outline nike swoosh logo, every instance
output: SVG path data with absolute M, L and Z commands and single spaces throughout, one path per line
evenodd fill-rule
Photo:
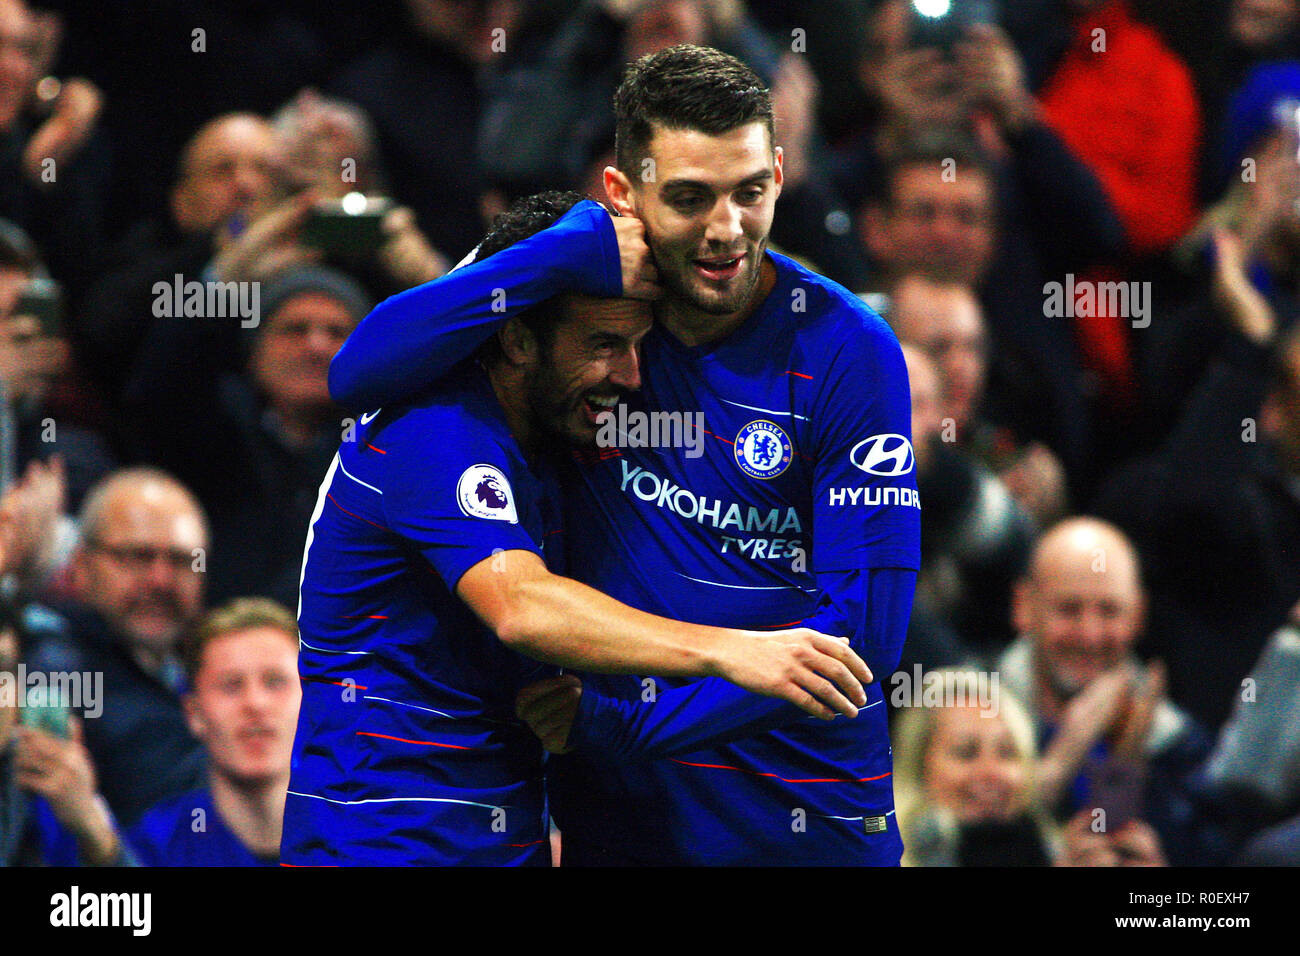
M 359 420 L 359 424 L 367 424 L 375 418 L 383 409 L 377 409 L 373 411 L 362 415 Z

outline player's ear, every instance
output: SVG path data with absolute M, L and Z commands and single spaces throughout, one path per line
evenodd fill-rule
M 774 149 L 774 173 L 773 182 L 776 196 L 779 196 L 784 181 L 783 160 L 783 148 L 777 145 Z
M 606 166 L 603 174 L 606 193 L 610 203 L 620 216 L 636 216 L 633 200 L 631 182 L 622 171 L 613 166 Z
M 499 332 L 499 342 L 508 361 L 514 365 L 527 365 L 535 362 L 538 356 L 538 344 L 533 332 L 516 317 L 512 317 Z

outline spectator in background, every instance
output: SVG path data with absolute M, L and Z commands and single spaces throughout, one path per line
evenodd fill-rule
M 350 103 L 326 97 L 306 88 L 271 117 L 275 133 L 275 170 L 278 194 L 284 198 L 308 191 L 318 203 L 341 200 L 348 193 L 361 193 L 368 198 L 389 199 L 389 193 L 372 126 L 364 111 Z M 417 226 L 414 213 L 407 207 L 390 208 L 382 219 L 379 246 L 331 254 L 328 260 L 338 267 L 352 270 L 369 289 L 384 297 L 434 279 L 446 272 L 451 264 L 427 240 Z
M 1168 659 L 1174 698 L 1208 725 L 1219 727 L 1269 636 L 1283 623 L 1300 595 L 1300 494 L 1300 324 L 1284 325 L 1282 316 L 1253 282 L 1244 242 L 1228 230 L 1216 233 L 1212 307 L 1222 325 L 1223 341 L 1157 450 L 1111 477 L 1096 508 L 1133 535 L 1150 570 L 1152 646 Z M 1294 223 L 1294 209 L 1285 218 Z
M 205 516 L 191 493 L 167 474 L 148 469 L 127 469 L 115 472 L 88 493 L 80 518 L 81 542 L 70 566 L 75 601 L 58 607 L 60 621 L 56 631 L 46 633 L 32 648 L 28 663 L 46 671 L 87 671 L 103 673 L 103 715 L 84 724 L 85 741 L 99 775 L 101 790 L 122 826 L 130 826 L 141 812 L 162 798 L 196 787 L 202 772 L 202 752 L 186 727 L 179 703 L 184 677 L 178 649 L 183 636 L 202 611 L 204 586 L 201 571 L 208 544 Z
M 923 573 L 919 578 L 917 590 L 898 670 L 909 671 L 918 664 L 930 668 L 959 664 L 972 654 L 944 614 L 948 609 L 941 593 L 931 593 Z M 911 433 L 919 486 L 921 476 L 927 473 L 942 429 L 941 410 L 941 384 L 936 367 L 927 354 L 903 342 L 902 351 L 907 368 L 911 406 Z M 925 556 L 925 526 L 930 506 L 927 499 L 922 512 L 923 556 Z
M 1300 56 L 1300 4 L 1295 0 L 1231 0 L 1226 13 L 1226 30 L 1212 30 L 1212 46 L 1205 56 L 1188 60 L 1195 75 L 1206 124 L 1200 172 L 1200 180 L 1203 198 L 1209 199 L 1221 193 L 1224 184 L 1220 153 L 1225 133 L 1223 124 L 1231 95 L 1257 66 L 1272 61 L 1294 60 Z
M 1087 496 L 1100 471 L 1092 434 L 1098 412 L 1094 385 L 1086 377 L 1072 321 L 1044 313 L 1045 284 L 1126 254 L 1124 228 L 1098 178 L 1049 126 L 1029 84 L 1025 63 L 1005 32 L 990 23 L 973 27 L 949 51 L 915 46 L 911 36 L 914 13 L 907 0 L 884 0 L 871 15 L 860 74 L 875 106 L 869 124 L 838 152 L 833 169 L 837 185 L 856 210 L 860 236 L 883 275 L 872 286 L 884 289 L 899 272 L 918 269 L 973 285 L 981 297 L 994 346 L 989 395 L 996 419 L 1015 429 L 1019 441 L 1037 440 L 1049 446 L 1064 463 L 1073 494 Z M 981 183 L 963 184 L 964 174 L 978 166 Z M 916 255 L 920 242 L 931 246 L 921 262 Z M 910 183 L 900 183 L 900 169 L 911 168 Z M 912 263 L 897 261 L 911 251 Z
M 927 352 L 942 374 L 944 393 L 941 413 L 946 439 L 980 457 L 995 471 L 1020 505 L 1042 527 L 1064 515 L 1067 507 L 1063 471 L 1058 458 L 1039 442 L 1019 447 L 1010 431 L 983 420 L 982 411 L 988 367 L 988 337 L 981 304 L 971 289 L 961 283 L 936 280 L 922 274 L 906 274 L 895 285 L 886 316 L 902 342 L 913 344 Z
M 236 600 L 211 612 L 198 628 L 188 655 L 187 668 L 191 689 L 185 699 L 186 721 L 208 754 L 207 785 L 166 801 L 148 811 L 128 835 L 129 842 L 145 866 L 249 866 L 278 864 L 290 760 L 301 694 L 297 670 L 298 632 L 293 613 L 269 600 L 252 598 Z
M 1233 834 L 1241 844 L 1253 837 L 1243 856 L 1252 862 L 1287 855 L 1292 866 L 1300 863 L 1300 818 L 1288 820 L 1300 807 L 1300 740 L 1294 732 L 1300 721 L 1300 603 L 1291 609 L 1287 622 L 1274 633 L 1240 689 L 1229 721 L 1224 725 L 1204 771 L 1205 789 L 1223 808 L 1219 818 L 1229 822 Z
M 1141 371 L 1144 397 L 1142 426 L 1145 451 L 1168 433 L 1211 363 L 1230 337 L 1229 327 L 1220 319 L 1213 244 L 1216 231 L 1225 230 L 1240 243 L 1246 284 L 1265 300 L 1284 330 L 1300 311 L 1300 163 L 1296 160 L 1300 142 L 1300 60 L 1262 66 L 1251 72 L 1230 103 L 1217 168 L 1219 178 L 1228 184 L 1223 194 L 1175 250 L 1184 279 L 1184 293 L 1178 304 L 1144 333 Z
M 155 283 L 172 283 L 177 274 L 185 280 L 200 280 L 208 263 L 221 251 L 234 258 L 247 246 L 262 259 L 266 228 L 252 230 L 254 220 L 272 225 L 273 240 L 306 216 L 305 203 L 290 203 L 272 213 L 274 133 L 268 123 L 251 113 L 221 115 L 204 125 L 187 143 L 180 157 L 169 201 L 170 220 L 142 222 L 108 257 L 103 275 L 90 291 L 72 329 L 73 346 L 83 367 L 94 376 L 116 409 L 125 378 L 154 320 Z
M 372 127 L 364 111 L 344 101 L 323 96 L 312 88 L 305 88 L 280 108 L 270 120 L 275 138 L 273 171 L 277 180 L 280 195 L 285 196 L 314 188 L 321 198 L 336 199 L 351 191 L 383 194 L 385 185 Z
M 1086 283 L 1115 282 L 1159 272 L 1151 260 L 1165 253 L 1194 223 L 1197 212 L 1197 164 L 1201 127 L 1200 113 L 1190 72 L 1154 30 L 1134 18 L 1127 0 L 1068 0 L 1072 11 L 1071 40 L 1038 93 L 1047 121 L 1096 174 L 1123 223 L 1131 253 L 1078 272 L 1077 280 Z M 1138 401 L 1137 341 L 1132 332 L 1136 315 L 1098 303 L 1071 323 L 1082 358 L 1098 388 L 1099 462 L 1106 469 L 1134 451 L 1131 439 Z
M 133 368 L 125 396 L 133 447 L 140 458 L 172 471 L 199 497 L 211 521 L 214 549 L 207 568 L 208 589 L 214 603 L 245 595 L 265 595 L 295 606 L 305 536 L 321 480 L 344 434 L 340 411 L 330 401 L 327 382 L 329 362 L 372 303 L 361 288 L 345 275 L 315 265 L 290 269 L 260 288 L 261 320 L 254 329 L 239 329 L 239 321 L 168 319 L 155 323 Z M 213 360 L 216 347 L 233 330 L 248 337 L 241 342 L 246 356 L 237 375 Z
M 195 319 L 159 314 L 158 282 L 170 288 L 179 274 L 183 281 L 269 283 L 283 272 L 323 260 L 324 252 L 305 243 L 302 233 L 317 203 L 353 190 L 375 187 L 382 181 L 375 147 L 366 137 L 366 118 L 355 108 L 305 91 L 277 113 L 278 128 L 252 114 L 228 114 L 206 124 L 186 146 L 171 197 L 172 222 L 143 225 L 117 252 L 119 264 L 94 287 L 76 329 L 75 346 L 85 368 L 94 369 L 118 411 L 122 410 L 130 374 L 150 339 L 173 334 L 158 328 Z M 368 284 L 372 295 L 390 294 L 442 274 L 447 263 L 416 227 L 410 209 L 392 208 L 382 222 L 379 245 L 342 264 Z M 242 371 L 244 355 L 237 325 L 216 316 L 200 316 L 208 326 L 205 360 L 226 372 Z M 341 158 L 358 158 L 357 182 L 353 184 Z M 130 448 L 130 435 L 114 434 L 115 442 Z M 342 149 L 355 154 L 340 158 Z
M 1143 668 L 1132 653 L 1143 627 L 1146 605 L 1136 552 L 1118 529 L 1094 518 L 1070 518 L 1056 525 L 1039 539 L 1028 571 L 1014 595 L 1014 624 L 1022 636 L 1006 650 L 996 665 L 1004 685 L 1026 702 L 1041 748 L 1041 793 L 1043 803 L 1062 821 L 1103 801 L 1099 780 L 1113 772 L 1125 771 L 1132 801 L 1142 804 L 1141 817 L 1156 831 L 1172 865 L 1224 862 L 1212 856 L 1221 850 L 1192 789 L 1192 776 L 1209 753 L 1210 739 L 1197 723 L 1165 697 L 1164 667 L 1157 662 Z
M 944 421 L 941 417 L 943 388 L 941 374 L 927 354 L 905 342 L 903 352 L 908 369 L 912 401 L 913 440 L 922 513 L 922 560 L 913 619 L 902 667 L 917 660 L 928 666 L 955 662 L 974 653 L 997 654 L 1013 637 L 1006 627 L 1012 584 L 1023 571 L 1036 530 L 1030 517 L 1023 512 L 997 477 L 975 458 L 945 438 Z
M 941 706 L 912 704 L 898 716 L 894 731 L 896 807 L 905 847 L 904 866 L 1047 866 L 1053 859 L 1053 828 L 1048 814 L 1039 806 L 1035 789 L 1036 747 L 1032 725 L 1015 696 L 987 680 L 990 675 L 967 669 L 941 669 L 928 672 L 924 679 L 944 689 Z M 996 691 L 983 700 L 977 694 L 981 684 Z
M 1060 853 L 1053 865 L 1065 867 L 1164 867 L 1169 865 L 1162 849 L 1159 834 L 1148 824 L 1139 818 L 1130 818 L 1117 827 L 1097 828 L 1099 818 L 1086 809 L 1080 811 L 1060 829 Z
M 35 865 L 59 866 L 128 864 L 133 858 L 124 853 L 114 817 L 97 790 L 95 767 L 82 741 L 82 724 L 56 701 L 50 703 L 64 712 L 69 735 L 61 736 L 33 723 L 30 696 L 22 701 L 25 709 L 20 710 L 19 695 L 29 695 L 28 685 L 17 682 L 18 666 L 23 660 L 22 627 L 19 616 L 9 604 L 0 605 L 0 679 L 8 678 L 7 689 L 0 694 L 0 867 Z
M 61 82 L 45 75 L 54 62 L 61 34 L 61 23 L 51 14 L 35 15 L 23 0 L 0 0 L 0 216 L 15 222 L 32 235 L 55 276 L 79 294 L 102 244 L 108 170 L 107 146 L 96 130 L 103 98 L 97 88 L 86 79 L 74 78 Z
M 1031 235 L 1019 213 L 999 206 L 999 173 L 969 138 L 951 130 L 937 129 L 903 139 L 886 157 L 875 195 L 859 210 L 859 232 L 866 247 L 882 271 L 875 287 L 888 292 L 901 276 L 917 273 L 939 283 L 957 283 L 976 289 L 986 317 L 994 359 L 988 371 L 986 410 L 991 420 L 1008 428 L 1018 443 L 1040 441 L 1060 458 L 1072 485 L 1086 483 L 1092 420 L 1069 320 L 1045 314 L 1043 257 L 1027 248 Z
M 45 270 L 28 238 L 15 226 L 0 219 L 0 379 L 8 407 L 1 413 L 9 418 L 5 431 L 12 437 L 6 447 L 13 459 L 0 465 L 4 474 L 20 474 L 31 465 L 60 457 L 67 468 L 68 507 L 76 510 L 89 487 L 114 467 L 114 458 L 99 434 L 77 424 L 80 395 L 77 383 L 69 380 L 69 345 L 64 335 L 59 297 L 47 303 L 45 316 L 34 315 L 35 300 L 24 300 L 24 294 L 34 288 L 34 280 L 43 280 Z M 43 281 L 44 291 L 58 297 L 58 289 Z
M 1074 14 L 1071 42 L 1038 93 L 1046 119 L 1074 152 L 1094 170 L 1123 221 L 1132 251 L 1140 256 L 1160 253 L 1181 237 L 1196 219 L 1196 160 L 1200 137 L 1200 112 L 1190 72 L 1154 30 L 1134 19 L 1127 0 L 1068 0 Z
M 416 222 L 433 247 L 455 261 L 472 249 L 484 231 L 480 200 L 486 189 L 475 149 L 478 124 L 485 108 L 484 71 L 504 57 L 493 49 L 493 29 L 503 30 L 508 52 L 521 5 L 515 0 L 404 0 L 408 20 L 399 36 L 345 67 L 327 86 L 327 91 L 363 108 L 374 124 L 392 191 L 414 210 Z
M 955 426 L 957 439 L 964 444 L 970 437 L 983 394 L 987 370 L 987 336 L 979 302 L 969 287 L 959 283 L 936 281 L 923 274 L 906 275 L 895 284 L 887 318 L 901 341 L 911 343 L 928 352 L 940 369 L 944 380 L 943 417 Z

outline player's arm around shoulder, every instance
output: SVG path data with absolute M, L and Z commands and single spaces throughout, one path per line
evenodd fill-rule
M 563 292 L 608 298 L 623 296 L 647 299 L 658 297 L 658 285 L 640 222 L 615 220 L 600 204 L 584 199 L 553 224 L 480 260 L 471 256 L 443 276 L 390 297 L 377 305 L 361 322 L 333 358 L 328 372 L 331 397 L 344 408 L 367 409 L 398 403 L 443 377 L 456 363 L 467 357 L 509 318 Z

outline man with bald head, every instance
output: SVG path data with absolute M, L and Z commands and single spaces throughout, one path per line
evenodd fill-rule
M 1137 553 L 1119 528 L 1098 519 L 1077 516 L 1057 523 L 1039 539 L 1024 577 L 1016 584 L 1012 610 L 1019 637 L 998 660 L 1001 681 L 1027 703 L 1042 751 L 1039 791 L 1044 804 L 1064 819 L 1081 810 L 1109 806 L 1108 813 L 1126 816 L 1133 810 L 1156 830 L 1171 864 L 1202 862 L 1211 850 L 1188 780 L 1208 754 L 1209 739 L 1203 729 L 1166 698 L 1164 668 L 1159 661 L 1143 667 L 1133 651 L 1145 624 L 1146 602 Z M 1119 773 L 1131 800 L 1118 798 L 1115 781 Z
M 204 281 L 209 265 L 222 254 L 248 260 L 269 258 L 260 254 L 265 227 L 249 238 L 249 226 L 278 212 L 282 220 L 296 211 L 273 210 L 274 188 L 273 174 L 275 139 L 270 123 L 252 113 L 230 113 L 213 118 L 197 130 L 182 150 L 168 199 L 168 216 L 138 224 L 106 255 L 101 276 L 87 292 L 74 344 L 81 366 L 94 376 L 111 401 L 118 398 L 126 375 L 155 319 L 155 286 L 159 281 L 171 285 L 179 274 L 183 281 Z M 275 261 L 286 264 L 282 254 Z
M 43 669 L 103 672 L 103 716 L 84 721 L 85 742 L 95 763 L 104 795 L 121 824 L 130 825 L 150 804 L 200 785 L 203 771 L 201 749 L 186 727 L 180 697 L 185 682 L 179 643 L 203 611 L 208 539 L 206 516 L 190 492 L 165 472 L 138 467 L 114 472 L 89 491 L 81 513 L 81 542 L 70 563 L 75 602 L 57 607 L 61 634 L 44 640 L 36 652 Z
M 231 113 L 216 118 L 203 126 L 186 145 L 181 155 L 176 182 L 170 194 L 170 209 L 178 229 L 184 233 L 210 233 L 219 226 L 227 225 L 232 216 L 242 213 L 250 218 L 265 207 L 273 191 L 272 162 L 275 139 L 271 124 L 255 114 Z

